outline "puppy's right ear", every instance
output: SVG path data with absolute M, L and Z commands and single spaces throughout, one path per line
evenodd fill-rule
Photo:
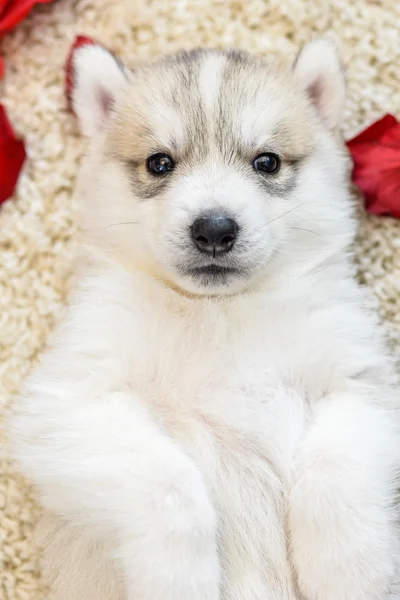
M 295 76 L 307 95 L 323 122 L 333 131 L 337 129 L 341 120 L 346 88 L 344 75 L 337 47 L 332 38 L 323 38 L 312 41 L 304 46 L 297 58 L 294 67 Z
M 86 43 L 72 50 L 67 67 L 67 80 L 69 77 L 69 99 L 71 107 L 78 118 L 82 133 L 90 137 L 96 134 L 106 122 L 109 116 L 116 99 L 126 79 L 126 74 L 123 67 L 112 53 L 103 47 L 93 43 Z

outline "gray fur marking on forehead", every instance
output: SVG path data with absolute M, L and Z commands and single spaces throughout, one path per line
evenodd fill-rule
M 231 88 L 229 93 L 233 92 L 231 81 L 235 79 L 235 70 L 252 60 L 244 52 L 232 51 L 195 50 L 187 52 L 182 52 L 161 62 L 160 67 L 164 66 L 168 69 L 170 77 L 170 84 L 168 96 L 172 106 L 182 117 L 186 135 L 185 148 L 180 148 L 179 153 L 192 160 L 204 159 L 210 149 L 210 145 L 216 145 L 220 150 L 225 149 L 230 154 L 235 140 L 231 138 L 232 128 L 226 119 L 232 105 L 224 90 L 227 86 Z
M 240 70 L 244 66 L 250 67 L 257 59 L 244 52 L 234 51 L 196 49 L 191 51 L 182 51 L 176 54 L 166 56 L 149 65 L 156 66 L 159 81 L 162 85 L 161 92 L 170 104 L 185 116 L 190 117 L 199 124 L 203 124 L 202 118 L 199 123 L 198 114 L 206 108 L 200 85 L 202 71 L 207 68 L 210 72 L 210 92 L 213 86 L 220 88 L 230 80 L 235 78 L 235 71 Z M 220 70 L 220 78 L 212 78 L 213 71 Z M 220 90 L 215 89 L 215 96 L 220 96 Z
M 183 152 L 185 156 L 198 159 L 204 157 L 213 145 L 221 152 L 226 160 L 230 161 L 243 142 L 240 126 L 243 110 L 254 102 L 255 98 L 264 92 L 267 103 L 266 83 L 271 74 L 267 64 L 260 58 L 254 57 L 245 52 L 233 50 L 227 51 L 197 50 L 180 53 L 164 63 L 171 75 L 170 93 L 172 106 L 182 117 L 182 121 L 186 130 L 186 147 Z
M 188 157 L 196 154 L 197 158 L 203 157 L 207 142 L 207 119 L 202 102 L 199 84 L 199 76 L 202 62 L 206 54 L 205 50 L 194 50 L 189 52 L 183 51 L 171 57 L 166 57 L 160 64 L 161 68 L 165 65 L 169 73 L 170 78 L 169 91 L 171 105 L 182 117 L 182 123 L 185 128 L 185 146 L 178 149 L 180 157 Z
M 182 159 L 204 158 L 212 148 L 217 149 L 227 158 L 232 156 L 232 150 L 245 142 L 252 143 L 250 130 L 246 141 L 243 137 L 243 129 L 240 125 L 246 110 L 251 113 L 251 106 L 255 104 L 255 115 L 259 111 L 264 99 L 267 105 L 271 85 L 276 94 L 277 83 L 274 76 L 275 68 L 259 57 L 255 57 L 243 51 L 231 50 L 227 51 L 199 49 L 201 50 L 185 51 L 156 60 L 137 70 L 138 76 L 143 75 L 144 102 L 149 106 L 149 124 L 152 128 L 154 141 L 157 141 L 157 131 L 163 130 L 160 149 L 174 151 Z M 152 119 L 152 109 L 156 118 Z M 164 117 L 164 123 L 159 121 Z

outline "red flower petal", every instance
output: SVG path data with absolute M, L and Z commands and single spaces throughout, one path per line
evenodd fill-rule
M 381 143 L 387 146 L 393 146 L 397 148 L 400 147 L 400 123 L 387 129 L 383 134 L 381 138 Z
M 15 139 L 15 135 L 12 127 L 8 119 L 7 114 L 4 107 L 0 104 L 0 141 L 7 141 L 10 139 Z
M 352 178 L 354 182 L 361 190 L 365 198 L 367 210 L 372 214 L 389 215 L 400 219 L 400 123 L 391 115 L 387 115 L 346 143 L 352 156 L 354 164 Z
M 347 142 L 347 146 L 352 146 L 360 143 L 369 142 L 373 142 L 379 140 L 382 134 L 389 130 L 397 125 L 397 119 L 392 115 L 388 114 L 382 118 L 371 125 L 351 140 Z
M 378 187 L 377 198 L 376 202 L 373 203 L 369 210 L 372 214 L 383 215 L 390 215 L 395 218 L 400 219 L 400 168 L 392 171 L 382 178 Z
M 9 198 L 13 194 L 20 172 L 25 160 L 26 156 L 24 144 L 22 140 L 17 139 L 9 121 L 4 107 L 0 104 L 0 204 Z
M 35 4 L 42 4 L 51 2 L 54 0 L 9 0 L 0 4 L 0 34 L 4 33 L 14 28 L 18 23 L 24 19 L 31 10 Z
M 5 12 L 5 11 L 7 7 L 13 0 L 0 0 L 0 18 L 2 17 Z
M 67 58 L 65 69 L 66 73 L 65 82 L 65 88 L 67 100 L 68 108 L 73 112 L 72 101 L 72 93 L 74 86 L 74 66 L 73 64 L 75 51 L 79 48 L 88 45 L 95 45 L 97 42 L 91 38 L 81 35 L 77 36 L 71 48 Z

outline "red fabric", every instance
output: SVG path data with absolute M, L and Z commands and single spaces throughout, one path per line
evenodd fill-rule
M 72 101 L 72 93 L 74 85 L 74 63 L 73 65 L 75 51 L 79 48 L 88 45 L 93 45 L 97 43 L 91 38 L 85 36 L 77 36 L 71 48 L 67 58 L 65 69 L 65 88 L 68 106 L 68 108 L 73 112 Z
M 387 115 L 366 129 L 347 143 L 348 148 L 352 156 L 354 165 L 352 176 L 353 181 L 360 189 L 364 196 L 367 210 L 372 214 L 381 215 L 389 215 L 396 218 L 400 218 L 400 123 L 393 115 Z
M 17 139 L 9 121 L 4 107 L 0 104 L 0 204 L 9 198 L 12 194 L 18 179 L 19 174 L 24 163 L 26 156 L 24 144 L 22 140 Z
M 25 18 L 35 4 L 42 4 L 51 2 L 54 0 L 0 0 L 0 35 L 12 29 L 21 21 Z

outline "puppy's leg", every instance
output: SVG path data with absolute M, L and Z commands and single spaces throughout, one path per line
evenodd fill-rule
M 123 572 L 128 600 L 215 600 L 219 597 L 219 570 L 215 535 L 216 519 L 200 474 L 195 465 L 154 423 L 134 393 L 102 392 L 87 388 L 82 381 L 77 385 L 51 377 L 32 381 L 12 420 L 16 456 L 26 472 L 39 488 L 43 504 L 73 524 L 87 528 L 93 536 L 113 543 L 113 556 L 118 560 Z
M 396 417 L 359 398 L 349 395 L 332 395 L 320 404 L 315 420 L 301 448 L 296 482 L 291 492 L 288 519 L 292 557 L 298 578 L 299 587 L 307 600 L 386 600 L 392 586 L 399 547 L 394 523 L 395 497 L 395 473 L 400 448 L 395 421 Z

